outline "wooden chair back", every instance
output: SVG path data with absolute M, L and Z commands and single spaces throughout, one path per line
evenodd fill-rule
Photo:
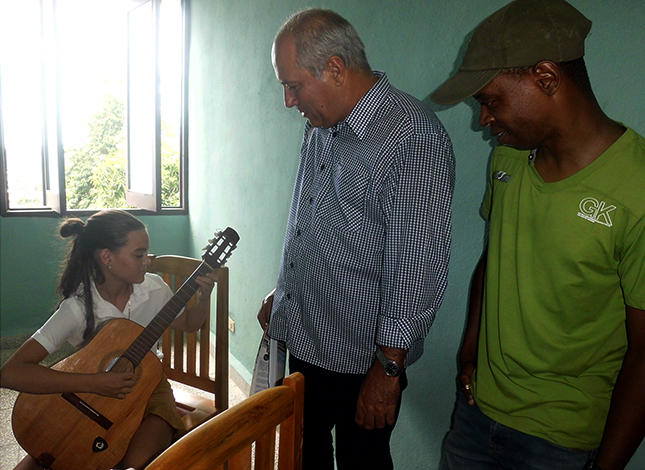
M 225 468 L 227 461 L 229 470 L 275 470 L 276 428 L 279 424 L 278 457 L 278 470 L 302 470 L 302 437 L 304 394 L 304 376 L 298 372 L 285 377 L 283 385 L 259 392 L 220 414 L 176 442 L 153 461 L 145 470 L 175 470 L 179 468 L 189 470 L 219 470 Z M 255 453 L 253 460 L 251 448 L 254 443 Z
M 179 412 L 188 432 L 228 407 L 228 366 L 228 267 L 222 267 L 216 270 L 217 280 L 212 296 L 216 298 L 215 316 L 210 311 L 202 328 L 197 333 L 187 333 L 171 325 L 164 333 L 161 340 L 161 349 L 164 356 L 162 361 L 165 374 L 169 379 L 214 394 L 212 399 L 174 388 L 173 391 Z M 159 274 L 174 293 L 202 262 L 198 259 L 173 255 L 154 256 L 149 254 L 151 261 L 148 272 Z M 211 321 L 215 321 L 213 331 L 215 336 L 214 353 L 214 361 L 212 360 Z M 189 308 L 195 300 L 194 296 L 188 303 Z

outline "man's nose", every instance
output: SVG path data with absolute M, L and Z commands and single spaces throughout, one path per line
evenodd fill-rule
M 284 90 L 284 99 L 285 105 L 287 108 L 291 108 L 297 105 L 297 100 L 295 96 L 294 92 L 285 87 Z
M 494 119 L 492 115 L 489 111 L 487 106 L 485 105 L 481 105 L 480 108 L 480 113 L 479 122 L 480 126 L 485 127 L 489 127 Z

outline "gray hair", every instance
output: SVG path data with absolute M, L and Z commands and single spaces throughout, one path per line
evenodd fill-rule
M 296 13 L 287 20 L 277 33 L 275 43 L 286 34 L 290 34 L 294 38 L 297 54 L 296 62 L 298 66 L 307 70 L 316 78 L 320 79 L 330 57 L 337 56 L 342 59 L 346 67 L 358 70 L 367 73 L 371 73 L 371 68 L 367 60 L 363 43 L 352 25 L 341 16 L 330 10 L 310 8 Z

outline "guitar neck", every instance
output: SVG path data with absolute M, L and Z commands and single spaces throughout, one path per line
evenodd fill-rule
M 151 321 L 123 355 L 123 356 L 132 362 L 135 369 L 158 340 L 193 296 L 199 287 L 195 280 L 198 276 L 204 276 L 214 270 L 206 262 L 202 262 L 198 267 L 177 291 L 161 310 Z

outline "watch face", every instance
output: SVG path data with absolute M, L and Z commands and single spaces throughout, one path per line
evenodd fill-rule
M 393 377 L 397 377 L 401 374 L 402 370 L 396 362 L 388 358 L 384 355 L 380 349 L 377 349 L 376 354 L 377 357 L 381 363 L 384 371 L 386 375 Z
M 387 375 L 392 376 L 397 376 L 399 372 L 399 368 L 397 364 L 392 362 L 388 363 L 384 365 L 384 370 Z

